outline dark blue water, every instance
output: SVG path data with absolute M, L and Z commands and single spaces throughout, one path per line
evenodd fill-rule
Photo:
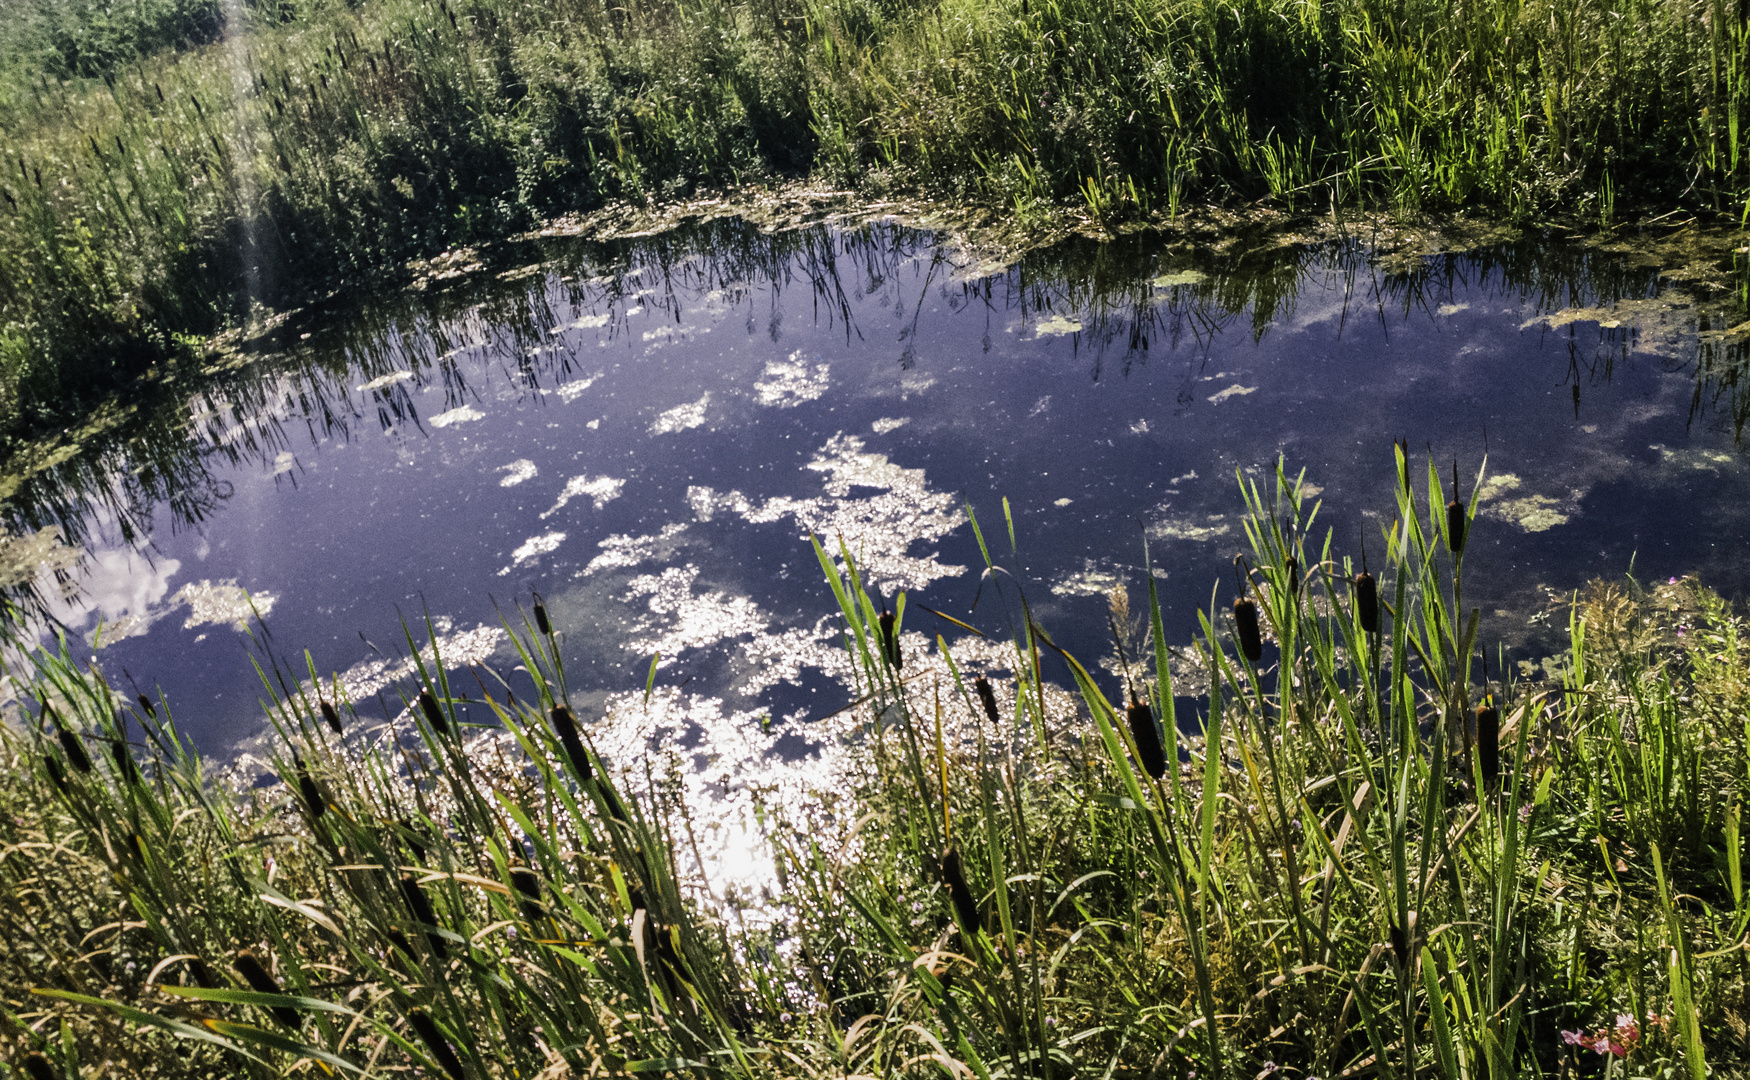
M 1701 344 L 1703 297 L 1615 256 L 1547 244 L 1435 257 L 1386 275 L 1359 248 L 1277 249 L 1238 259 L 1171 255 L 1148 241 L 1071 245 L 1001 268 L 977 263 L 935 235 L 891 227 L 769 235 L 721 224 L 616 244 L 556 244 L 465 279 L 339 311 L 311 312 L 250 343 L 247 364 L 141 401 L 141 418 L 91 442 L 81 457 L 31 478 L 7 504 L 14 534 L 49 526 L 85 551 L 70 598 L 49 605 L 76 648 L 125 689 L 162 688 L 185 731 L 218 753 L 260 732 L 262 685 L 246 659 L 251 648 L 343 680 L 361 715 L 394 715 L 410 625 L 421 643 L 429 615 L 449 658 L 515 672 L 497 625 L 539 591 L 563 633 L 569 678 L 592 717 L 641 697 L 651 661 L 676 740 L 698 753 L 800 751 L 802 725 L 845 704 L 832 601 L 807 536 L 849 546 L 877 588 L 1001 631 L 1000 606 L 972 607 L 982 560 L 964 511 L 974 508 L 992 549 L 1060 643 L 1093 662 L 1109 654 L 1108 596 L 1122 582 L 1140 610 L 1146 534 L 1171 633 L 1185 642 L 1243 540 L 1236 474 L 1263 479 L 1279 456 L 1317 488 L 1339 554 L 1380 551 L 1378 512 L 1391 512 L 1392 440 L 1458 466 L 1467 493 L 1487 452 L 1490 493 L 1472 541 L 1467 594 L 1483 607 L 1482 635 L 1533 661 L 1555 646 L 1550 603 L 1597 575 L 1695 572 L 1732 595 L 1745 590 L 1750 471 L 1734 440 L 1732 395 L 1696 369 L 1736 364 L 1738 346 Z M 950 626 L 911 607 L 912 649 Z M 1018 553 L 1010 550 L 1002 498 L 1011 504 Z

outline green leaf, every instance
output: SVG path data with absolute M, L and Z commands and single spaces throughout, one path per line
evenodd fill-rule
M 160 985 L 158 989 L 167 994 L 194 999 L 267 1008 L 290 1008 L 307 1011 L 331 1012 L 351 1016 L 357 1014 L 347 1007 L 323 1000 L 293 995 L 230 989 L 214 989 L 186 986 Z
M 184 1038 L 209 1043 L 238 1054 L 252 1061 L 265 1065 L 266 1061 L 250 1053 L 230 1040 L 203 1028 L 156 1015 L 103 999 L 65 991 L 36 988 L 30 992 L 35 995 L 106 1009 L 131 1022 L 157 1027 Z

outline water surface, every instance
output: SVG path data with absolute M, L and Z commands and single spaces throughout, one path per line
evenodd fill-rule
M 1279 456 L 1315 486 L 1340 555 L 1380 549 L 1378 511 L 1391 512 L 1391 441 L 1459 466 L 1467 493 L 1487 452 L 1489 493 L 1470 549 L 1467 593 L 1483 606 L 1482 640 L 1503 641 L 1529 662 L 1555 647 L 1550 604 L 1597 575 L 1699 573 L 1730 595 L 1745 591 L 1750 472 L 1738 447 L 1735 375 L 1744 343 L 1707 312 L 1726 279 L 1679 244 L 1646 237 L 1609 251 L 1542 240 L 1379 266 L 1362 245 L 1272 248 L 1237 257 L 1166 251 L 1157 240 L 1068 244 L 1003 267 L 983 264 L 941 236 L 890 225 L 766 234 L 732 221 L 610 243 L 552 242 L 528 266 L 495 268 L 278 327 L 188 390 L 144 394 L 121 423 L 17 484 L 5 507 L 14 540 L 10 560 L 51 559 L 40 580 L 73 644 L 125 687 L 163 688 L 183 728 L 215 753 L 260 734 L 262 685 L 246 658 L 249 625 L 259 648 L 342 679 L 361 714 L 396 715 L 410 621 L 420 642 L 429 616 L 448 659 L 513 668 L 498 621 L 539 591 L 561 631 L 570 684 L 590 716 L 642 692 L 652 657 L 666 718 L 622 742 L 668 738 L 709 758 L 712 733 L 740 732 L 737 753 L 802 754 L 809 721 L 845 704 L 832 604 L 808 536 L 849 547 L 876 588 L 1001 631 L 1000 608 L 971 609 L 982 562 L 965 506 L 1059 642 L 1089 660 L 1108 654 L 1107 597 L 1120 582 L 1140 597 L 1146 534 L 1171 634 L 1187 642 L 1242 539 L 1236 473 L 1261 478 Z M 912 649 L 954 628 L 911 607 Z M 1010 503 L 1018 552 L 1010 551 L 1002 498 Z

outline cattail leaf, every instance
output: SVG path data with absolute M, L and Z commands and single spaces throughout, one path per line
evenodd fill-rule
M 173 996 L 269 1009 L 284 1008 L 342 1014 L 350 1016 L 358 1015 L 354 1010 L 338 1003 L 290 994 L 220 988 L 214 989 L 164 984 L 156 987 L 159 991 Z
M 264 1066 L 269 1063 L 214 1030 L 208 1030 L 180 1021 L 160 1016 L 115 1002 L 87 995 L 53 989 L 33 988 L 30 992 L 35 995 L 108 1010 L 124 1020 L 165 1030 L 180 1037 L 217 1046 Z M 350 1071 L 359 1072 L 356 1066 L 349 1066 Z
M 253 1025 L 214 1019 L 202 1021 L 212 1031 L 240 1040 L 260 1045 L 292 1056 L 313 1058 L 329 1066 L 362 1076 L 366 1073 L 360 1066 L 314 1046 Z
M 625 1065 L 625 1071 L 632 1073 L 644 1073 L 649 1072 L 660 1073 L 710 1069 L 707 1064 L 682 1057 L 668 1057 L 647 1059 L 631 1062 Z
M 247 949 L 238 953 L 233 960 L 233 967 L 254 992 L 269 995 L 282 995 L 281 988 L 261 960 Z M 281 1024 L 296 1029 L 300 1023 L 300 1017 L 296 1010 L 286 1006 L 269 1007 L 269 1011 Z
M 337 938 L 345 937 L 340 925 L 328 914 L 312 904 L 291 899 L 270 889 L 263 889 L 258 885 L 259 892 L 258 897 L 261 901 L 299 914 L 326 930 Z

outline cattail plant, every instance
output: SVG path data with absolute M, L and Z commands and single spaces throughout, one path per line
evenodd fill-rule
M 1453 481 L 1452 498 L 1446 506 L 1447 524 L 1447 536 L 1449 548 L 1454 556 L 1461 555 L 1465 540 L 1466 516 L 1465 505 L 1459 500 L 1459 485 L 1456 459 L 1453 461 Z
M 963 928 L 968 935 L 975 935 L 981 927 L 977 904 L 965 878 L 960 853 L 952 843 L 943 852 L 940 862 L 940 876 Z
M 58 758 L 50 754 L 44 754 L 43 759 L 46 774 L 52 785 L 62 796 L 70 796 L 71 790 L 64 770 Z
M 23 1058 L 23 1071 L 30 1080 L 57 1080 L 56 1073 L 47 1058 L 39 1052 L 32 1051 Z
M 56 729 L 58 739 L 68 759 L 69 764 L 79 773 L 91 773 L 93 766 L 91 759 L 78 735 L 63 723 L 57 713 L 45 705 L 41 713 L 50 720 Z
M 424 1008 L 418 1007 L 409 1010 L 407 1017 L 411 1027 L 448 1077 L 452 1080 L 463 1080 L 465 1075 L 462 1063 L 436 1023 Z
M 998 707 L 992 686 L 988 679 L 981 675 L 974 678 L 974 689 L 982 705 L 984 712 L 993 726 L 1000 726 Z
M 509 870 L 509 876 L 512 884 L 521 897 L 520 908 L 525 918 L 531 921 L 536 921 L 544 917 L 546 913 L 541 901 L 543 882 L 541 875 L 530 867 L 522 866 L 512 866 Z
M 895 614 L 884 607 L 879 616 L 879 623 L 882 651 L 887 662 L 897 671 L 902 667 L 903 659 L 896 633 Z
M 418 696 L 418 703 L 424 715 L 431 726 L 439 735 L 448 736 L 450 732 L 448 721 L 444 716 L 437 700 L 429 689 L 422 689 Z
M 1362 550 L 1362 571 L 1352 579 L 1352 602 L 1363 632 L 1367 634 L 1377 634 L 1379 630 L 1379 605 L 1377 584 L 1367 568 L 1365 544 L 1365 535 L 1363 535 Z
M 538 632 L 545 636 L 549 636 L 553 633 L 547 609 L 542 601 L 537 600 L 534 605 L 534 616 Z
M 1127 712 L 1127 719 L 1135 743 L 1140 764 L 1151 778 L 1158 780 L 1165 775 L 1167 762 L 1161 738 L 1151 706 L 1137 697 L 1133 690 Z
M 1235 599 L 1233 606 L 1233 614 L 1236 631 L 1236 637 L 1242 653 L 1254 665 L 1262 658 L 1262 644 L 1257 605 L 1249 596 L 1242 596 Z
M 551 720 L 557 737 L 569 760 L 574 772 L 580 781 L 590 781 L 593 776 L 593 769 L 581 741 L 575 718 L 570 708 L 563 704 L 556 704 L 551 711 Z
M 342 723 L 336 708 L 332 703 L 325 699 L 319 699 L 318 704 L 323 719 L 338 737 L 343 735 Z
M 439 926 L 435 912 L 425 891 L 413 874 L 404 874 L 399 879 L 400 889 L 415 920 L 428 927 L 434 928 Z M 427 930 L 425 935 L 432 952 L 440 960 L 448 960 L 448 948 L 444 939 L 432 930 Z
M 148 696 L 141 692 L 138 696 L 138 702 L 144 714 L 149 718 L 156 719 L 157 713 L 154 705 Z
M 292 750 L 293 767 L 300 794 L 313 820 L 321 817 L 327 808 L 321 789 L 315 779 L 309 772 L 297 750 Z
M 111 754 L 117 776 L 125 783 L 132 785 L 140 783 L 142 777 L 124 738 L 117 738 L 111 742 Z
M 1499 750 L 1499 715 L 1490 698 L 1486 695 L 1484 701 L 1476 708 L 1475 715 L 1480 769 L 1485 786 L 1492 789 L 1497 783 L 1500 771 Z
M 1285 563 L 1287 574 L 1288 589 L 1291 596 L 1297 596 L 1300 585 L 1299 566 L 1297 558 L 1291 555 L 1286 558 Z
M 279 995 L 283 993 L 279 985 L 259 958 L 250 950 L 243 950 L 237 953 L 233 961 L 234 968 L 251 989 L 259 993 Z M 294 1029 L 300 1027 L 300 1017 L 296 1010 L 288 1006 L 275 1006 L 267 1009 L 281 1024 Z
M 1233 602 L 1233 614 L 1237 644 L 1247 660 L 1253 664 L 1258 663 L 1262 656 L 1262 641 L 1256 602 L 1250 598 L 1249 580 L 1246 575 L 1244 554 L 1235 555 L 1234 565 L 1241 593 Z

